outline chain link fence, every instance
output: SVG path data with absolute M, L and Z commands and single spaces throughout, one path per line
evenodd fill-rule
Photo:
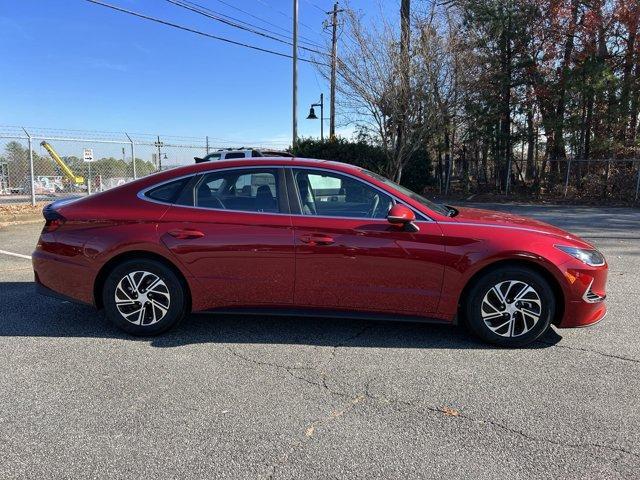
M 221 149 L 243 147 L 244 144 L 215 138 L 203 137 L 184 137 L 161 135 L 28 128 L 11 126 L 0 126 L 0 203 L 35 203 L 41 201 L 49 201 L 70 196 L 85 195 L 106 190 L 152 173 L 193 163 L 195 157 L 202 157 L 208 153 Z M 254 149 L 282 149 L 287 147 L 279 142 L 263 142 L 248 144 Z M 92 152 L 92 161 L 85 161 L 85 150 Z
M 0 203 L 31 203 L 99 192 L 155 172 L 193 163 L 195 157 L 201 157 L 218 149 L 247 147 L 262 150 L 283 150 L 288 146 L 281 142 L 236 142 L 210 137 L 180 137 L 176 136 L 53 129 L 40 129 L 11 126 L 0 126 Z M 640 200 L 640 159 L 588 159 L 568 158 L 558 163 L 555 174 L 546 179 L 543 188 L 545 198 L 595 202 L 613 201 L 637 204 Z M 457 173 L 466 170 L 462 164 L 452 162 L 444 170 L 436 193 L 447 196 L 459 193 L 480 193 L 491 188 L 487 181 L 487 166 L 468 166 L 470 175 L 458 178 Z M 529 182 L 525 164 L 515 161 L 506 172 L 506 197 L 517 198 Z M 84 149 L 91 149 L 93 161 L 84 161 Z
M 438 178 L 440 182 L 431 188 L 432 192 L 446 197 L 450 195 L 456 196 L 472 194 L 499 193 L 508 198 L 519 199 L 536 192 L 539 197 L 550 201 L 565 200 L 592 203 L 607 203 L 632 204 L 640 202 L 640 161 L 637 157 L 629 158 L 599 158 L 583 159 L 570 156 L 554 162 L 543 159 L 530 166 L 523 161 L 519 162 L 515 161 L 502 174 L 505 181 L 501 184 L 498 180 L 501 174 L 495 172 L 495 165 L 486 165 L 482 166 L 477 163 L 465 166 L 459 161 L 449 163 Z M 533 172 L 531 167 L 547 173 Z M 491 168 L 494 172 L 488 173 Z

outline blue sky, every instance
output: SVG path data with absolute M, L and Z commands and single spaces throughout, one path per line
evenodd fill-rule
M 227 140 L 258 143 L 270 141 L 289 142 L 291 134 L 291 60 L 223 43 L 139 19 L 79 0 L 0 0 L 0 124 L 69 129 L 170 134 L 184 136 L 210 136 Z M 161 0 L 105 0 L 110 3 L 232 39 L 288 53 L 289 47 L 219 23 Z M 325 113 L 328 117 L 329 87 L 313 65 L 299 62 L 299 135 L 319 136 L 319 122 L 305 120 L 309 104 L 318 100 L 320 92 L 324 92 L 327 101 Z M 229 3 L 285 29 L 291 29 L 292 0 L 224 0 Z M 330 10 L 332 0 L 299 0 L 301 35 L 322 45 L 331 39 L 322 29 L 323 14 L 318 8 Z M 218 0 L 193 0 L 210 9 L 284 33 L 225 5 Z M 355 7 L 369 2 L 350 2 Z

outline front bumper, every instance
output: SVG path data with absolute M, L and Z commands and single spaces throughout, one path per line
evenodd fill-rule
M 580 262 L 567 262 L 562 270 L 565 278 L 564 286 L 565 306 L 564 315 L 558 325 L 561 328 L 586 327 L 594 324 L 603 319 L 607 311 L 605 302 L 606 296 L 606 284 L 608 269 L 607 265 L 599 267 L 589 267 Z

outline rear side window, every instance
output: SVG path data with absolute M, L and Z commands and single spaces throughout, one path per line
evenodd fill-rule
M 151 189 L 145 194 L 148 198 L 165 203 L 174 203 L 180 194 L 187 182 L 189 178 L 185 178 L 170 182 Z
M 238 211 L 270 213 L 280 213 L 280 194 L 278 184 L 278 172 L 274 169 L 257 168 L 253 169 L 230 170 L 208 173 L 196 188 L 196 206 L 204 208 L 233 210 Z

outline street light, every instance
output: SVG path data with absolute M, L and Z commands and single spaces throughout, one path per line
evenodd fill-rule
M 320 123 L 321 137 L 321 141 L 324 141 L 323 127 L 324 119 L 324 106 L 323 95 L 321 92 L 320 97 L 320 102 L 311 104 L 309 114 L 306 119 L 313 120 L 317 120 L 318 118 L 315 113 L 314 107 L 320 106 Z

